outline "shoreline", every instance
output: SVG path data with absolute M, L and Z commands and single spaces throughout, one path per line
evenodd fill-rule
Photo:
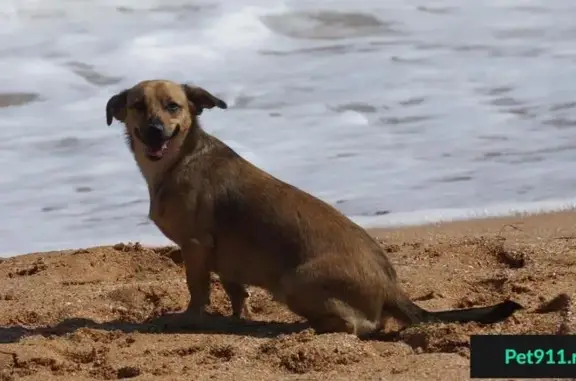
M 411 212 L 392 213 L 378 216 L 347 216 L 368 231 L 377 231 L 419 227 L 483 221 L 488 221 L 511 218 L 527 218 L 544 215 L 570 213 L 576 212 L 576 199 L 570 200 L 550 200 L 539 202 L 520 204 L 498 204 L 481 208 L 434 209 Z M 31 244 L 29 249 L 7 252 L 3 252 L 0 247 L 0 258 L 8 258 L 33 253 L 59 251 L 114 245 L 121 242 L 138 242 L 143 245 L 152 247 L 161 246 L 170 246 L 174 243 L 165 238 L 158 230 L 156 235 L 138 235 L 128 238 L 124 236 L 110 237 L 106 239 L 96 238 L 82 240 L 74 244 L 65 241 L 35 244 Z
M 528 217 L 536 215 L 576 211 L 576 199 L 563 199 L 559 200 L 548 200 L 536 202 L 522 203 L 499 203 L 477 208 L 460 208 L 430 209 L 411 212 L 403 212 L 386 214 L 381 216 L 368 216 L 352 217 L 353 220 L 362 226 L 367 229 L 392 228 L 396 228 L 404 226 L 419 226 L 431 224 L 456 222 L 515 217 Z

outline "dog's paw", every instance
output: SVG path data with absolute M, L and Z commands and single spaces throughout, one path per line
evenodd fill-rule
M 221 328 L 231 324 L 230 319 L 220 315 L 210 314 L 204 311 L 190 310 L 186 310 L 182 312 L 168 314 L 156 319 L 155 324 L 159 325 L 168 330 L 181 329 L 188 329 L 211 330 Z

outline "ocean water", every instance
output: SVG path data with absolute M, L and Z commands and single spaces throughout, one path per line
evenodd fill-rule
M 0 15 L 0 255 L 104 244 L 125 240 L 154 244 L 167 242 L 148 219 L 147 190 L 124 141 L 121 124 L 105 125 L 105 103 L 111 95 L 144 79 L 163 78 L 199 84 L 227 101 L 230 109 L 205 111 L 200 120 L 206 130 L 233 146 L 243 156 L 282 179 L 315 194 L 366 226 L 411 223 L 573 207 L 576 197 L 576 44 L 576 2 L 569 0 L 488 0 L 476 3 L 453 0 L 348 0 L 291 1 L 203 0 L 1 0 Z

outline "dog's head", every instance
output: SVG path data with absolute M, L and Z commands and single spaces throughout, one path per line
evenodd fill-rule
M 216 107 L 223 109 L 227 109 L 227 104 L 204 89 L 199 87 L 176 83 L 165 80 L 152 80 L 141 82 L 129 89 L 123 91 L 111 97 L 106 106 L 106 114 L 107 124 L 111 125 L 114 118 L 125 124 L 128 137 L 132 150 L 136 139 L 140 142 L 147 158 L 153 161 L 161 160 L 169 146 L 179 135 L 180 142 L 191 128 L 196 128 L 195 118 L 205 109 Z

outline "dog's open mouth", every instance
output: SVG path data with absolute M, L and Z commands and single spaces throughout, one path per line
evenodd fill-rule
M 144 144 L 145 148 L 145 153 L 148 158 L 153 161 L 161 160 L 169 146 L 170 142 L 173 138 L 177 136 L 180 130 L 180 126 L 177 126 L 173 133 L 167 140 L 163 141 L 159 147 L 155 144 L 154 148 L 145 143 L 138 129 L 135 130 L 135 133 L 138 139 Z
M 164 153 L 168 147 L 168 141 L 164 142 L 162 146 L 158 149 L 153 149 L 149 147 L 145 147 L 145 152 L 148 158 L 155 161 L 156 160 L 160 160 L 163 156 Z

